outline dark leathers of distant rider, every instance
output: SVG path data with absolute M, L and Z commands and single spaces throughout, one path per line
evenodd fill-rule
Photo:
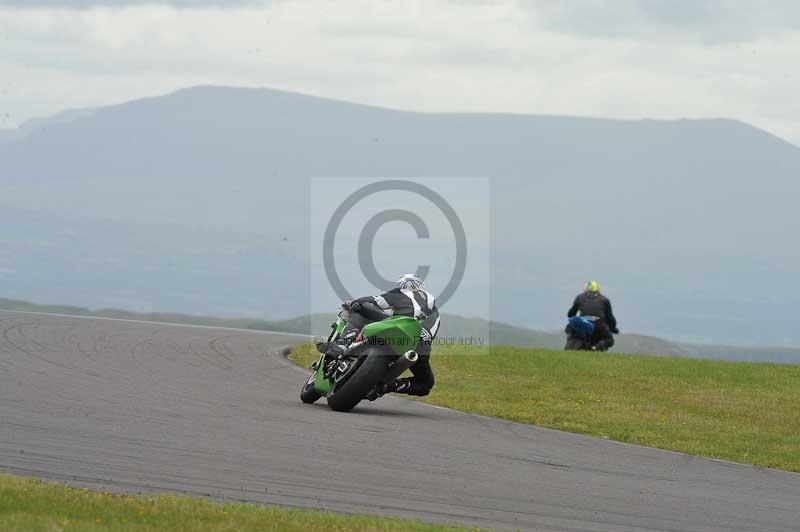
M 594 316 L 604 321 L 613 332 L 617 329 L 617 321 L 613 313 L 610 300 L 605 296 L 597 292 L 585 292 L 578 295 L 575 299 L 572 306 L 569 310 L 567 316 L 571 318 L 580 313 L 581 316 Z
M 617 322 L 612 309 L 611 304 L 609 299 L 597 291 L 587 291 L 578 295 L 575 299 L 572 306 L 569 310 L 567 316 L 570 318 L 578 314 L 582 316 L 591 316 L 597 318 L 592 337 L 592 342 L 599 350 L 606 350 L 612 347 L 615 343 L 612 333 L 618 333 Z

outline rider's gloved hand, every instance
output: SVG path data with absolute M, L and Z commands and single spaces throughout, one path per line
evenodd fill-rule
M 432 341 L 432 337 L 431 333 L 424 327 L 421 327 L 420 336 L 421 341 L 425 343 L 431 343 Z
M 620 333 L 619 329 L 615 327 L 616 328 L 611 329 L 611 332 L 614 334 L 618 334 Z
M 348 300 L 342 303 L 342 308 L 343 308 L 350 311 L 357 312 L 359 311 L 361 307 L 361 303 L 359 301 L 355 300 Z

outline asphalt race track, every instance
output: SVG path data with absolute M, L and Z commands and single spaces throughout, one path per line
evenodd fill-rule
M 692 457 L 466 414 L 387 397 L 346 414 L 329 411 L 323 399 L 317 405 L 303 405 L 297 397 L 306 373 L 281 357 L 280 349 L 304 339 L 298 336 L 224 329 L 0 311 L 0 471 L 71 482 L 77 485 L 120 491 L 170 491 L 283 505 L 399 516 L 488 527 L 562 531 L 800 531 L 800 475 Z

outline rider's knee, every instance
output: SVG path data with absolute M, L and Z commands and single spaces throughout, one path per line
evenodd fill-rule
M 415 379 L 414 380 L 408 392 L 408 395 L 421 396 L 428 396 L 434 384 L 434 380 L 431 376 L 430 380 L 422 381 Z
M 421 388 L 425 390 L 425 395 L 427 395 L 433 387 L 435 383 L 435 378 L 432 371 L 425 375 L 424 381 L 420 382 Z

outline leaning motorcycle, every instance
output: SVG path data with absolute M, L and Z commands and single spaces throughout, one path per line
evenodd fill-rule
M 421 326 L 417 319 L 403 316 L 385 317 L 377 307 L 370 309 L 366 306 L 359 312 L 345 309 L 339 312 L 337 320 L 331 325 L 332 329 L 327 341 L 316 344 L 321 357 L 312 365 L 313 372 L 303 386 L 300 396 L 303 403 L 313 403 L 324 396 L 329 407 L 336 411 L 350 411 L 380 385 L 390 383 L 417 362 L 418 356 L 414 349 L 420 340 Z

